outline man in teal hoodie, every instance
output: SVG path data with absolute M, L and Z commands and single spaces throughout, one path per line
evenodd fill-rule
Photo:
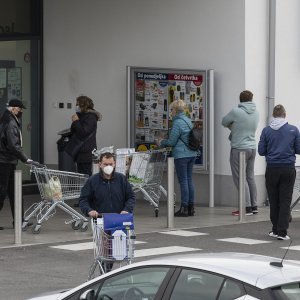
M 253 96 L 252 91 L 246 90 L 240 93 L 240 102 L 237 108 L 232 109 L 222 120 L 222 125 L 230 129 L 231 131 L 229 138 L 231 142 L 230 162 L 234 184 L 238 189 L 239 181 L 239 153 L 244 150 L 246 158 L 246 182 L 245 191 L 246 215 L 250 215 L 258 213 L 257 204 L 257 191 L 254 174 L 254 165 L 256 154 L 256 146 L 255 133 L 258 125 L 259 115 L 255 103 L 252 102 Z M 239 211 L 235 211 L 231 213 L 237 216 L 239 215 Z

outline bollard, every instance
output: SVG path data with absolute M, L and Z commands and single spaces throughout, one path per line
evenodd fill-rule
M 15 244 L 19 245 L 22 244 L 21 238 L 22 226 L 22 171 L 20 170 L 15 170 L 14 179 L 14 189 L 15 197 L 14 201 L 15 205 L 14 214 L 14 220 L 15 240 Z
M 168 211 L 167 228 L 174 228 L 174 158 L 169 156 L 168 161 L 168 205 Z
M 240 152 L 239 153 L 239 221 L 242 222 L 245 220 L 245 183 L 246 179 L 245 172 L 246 166 L 245 153 L 246 152 L 242 151 Z

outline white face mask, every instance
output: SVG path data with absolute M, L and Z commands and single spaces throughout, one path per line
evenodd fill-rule
M 114 169 L 112 166 L 106 166 L 103 168 L 103 172 L 108 175 L 111 175 Z
M 80 107 L 77 105 L 76 104 L 75 111 L 76 113 L 80 113 L 81 111 Z

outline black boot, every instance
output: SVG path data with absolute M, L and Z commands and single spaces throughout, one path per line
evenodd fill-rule
M 195 214 L 194 204 L 189 204 L 188 207 L 188 216 L 194 216 Z
M 186 207 L 181 206 L 179 210 L 176 212 L 174 214 L 175 217 L 188 217 L 188 208 Z

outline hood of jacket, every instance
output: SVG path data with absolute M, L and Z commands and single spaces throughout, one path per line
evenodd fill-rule
M 87 113 L 91 113 L 96 115 L 97 121 L 101 121 L 102 119 L 102 114 L 99 112 L 93 109 L 89 109 L 85 112 Z
M 281 127 L 287 123 L 287 120 L 284 118 L 272 118 L 270 123 L 270 127 L 274 130 L 279 130 Z
M 250 101 L 248 102 L 242 102 L 238 104 L 238 107 L 245 111 L 245 112 L 249 114 L 253 114 L 256 110 L 256 104 Z

